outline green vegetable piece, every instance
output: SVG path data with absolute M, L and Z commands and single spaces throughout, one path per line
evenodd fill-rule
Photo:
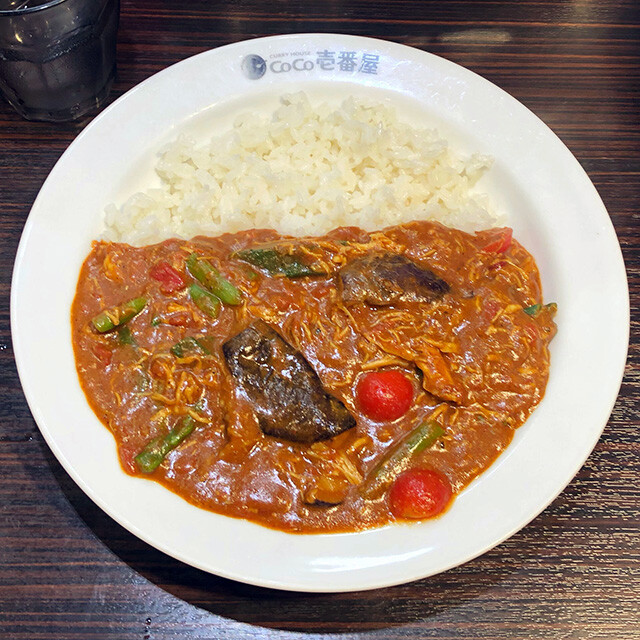
M 175 448 L 181 443 L 192 433 L 195 428 L 196 424 L 195 420 L 190 416 L 185 416 L 176 427 L 172 429 L 164 436 L 160 436 L 151 440 L 134 459 L 143 473 L 151 473 L 160 465 L 168 453 Z
M 137 346 L 135 339 L 132 334 L 130 328 L 127 326 L 123 326 L 118 329 L 118 340 L 121 345 Z
M 220 308 L 220 299 L 215 295 L 211 293 L 196 283 L 193 283 L 189 288 L 189 295 L 198 308 L 210 317 L 215 318 L 218 316 Z
M 535 304 L 528 307 L 523 308 L 523 311 L 527 314 L 533 317 L 537 316 L 543 309 L 555 314 L 557 310 L 557 304 L 552 302 L 544 305 L 540 304 Z
M 384 488 L 409 461 L 412 456 L 432 446 L 444 433 L 442 427 L 433 421 L 429 420 L 422 423 L 411 432 L 397 445 L 383 457 L 360 486 L 359 491 L 364 498 L 369 499 L 377 497 Z
M 306 264 L 297 256 L 281 251 L 276 248 L 257 248 L 242 250 L 236 253 L 236 257 L 266 271 L 271 275 L 283 275 L 290 278 L 320 276 L 324 276 L 328 274 L 321 269 Z
M 202 340 L 192 337 L 186 337 L 171 347 L 171 353 L 177 357 L 181 358 L 190 352 L 199 352 L 210 356 L 211 352 L 207 347 Z
M 143 297 L 138 297 L 127 302 L 119 306 L 105 310 L 93 318 L 91 322 L 96 331 L 103 333 L 110 331 L 125 324 L 139 313 L 140 313 L 148 301 Z
M 206 401 L 202 398 L 201 397 L 193 406 L 193 410 L 199 413 L 201 413 L 205 410 L 206 406 Z
M 134 387 L 136 392 L 140 393 L 145 392 L 149 390 L 153 387 L 153 383 L 150 377 L 147 373 L 137 369 Z
M 248 267 L 244 267 L 244 270 L 249 280 L 253 282 L 259 278 L 258 273 L 252 269 Z
M 162 323 L 162 318 L 159 316 L 154 316 L 151 321 L 151 325 L 155 327 L 160 326 Z
M 186 259 L 186 264 L 189 271 L 202 285 L 226 304 L 233 305 L 239 305 L 242 301 L 242 296 L 239 290 L 230 282 L 214 267 L 206 260 L 198 257 L 197 253 L 193 253 Z

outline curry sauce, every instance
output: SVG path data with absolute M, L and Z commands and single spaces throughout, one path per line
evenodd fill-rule
M 81 270 L 71 315 L 74 352 L 81 385 L 94 412 L 114 435 L 123 471 L 155 480 L 196 506 L 291 532 L 339 532 L 381 526 L 396 519 L 389 506 L 388 492 L 397 474 L 408 469 L 430 469 L 444 476 L 455 495 L 495 460 L 543 397 L 549 370 L 549 344 L 555 332 L 554 305 L 543 304 L 539 274 L 533 256 L 501 229 L 470 234 L 423 220 L 372 233 L 343 227 L 318 238 L 289 238 L 268 230 L 249 230 L 214 238 L 174 239 L 146 247 L 96 241 Z M 375 371 L 400 371 L 409 382 L 410 403 L 400 416 L 385 420 L 366 414 L 358 396 L 359 382 Z M 404 455 L 402 446 L 423 425 L 432 425 L 431 437 Z

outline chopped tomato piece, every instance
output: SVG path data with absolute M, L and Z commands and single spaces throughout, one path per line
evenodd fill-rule
M 411 469 L 401 474 L 395 481 L 389 493 L 390 510 L 396 517 L 416 519 L 431 518 L 443 512 L 451 500 L 453 492 L 448 479 L 441 473 L 427 469 Z
M 158 379 L 162 379 L 166 378 L 166 369 L 161 360 L 157 359 L 151 361 L 149 368 L 149 372 L 152 377 Z
M 110 365 L 112 358 L 112 350 L 106 347 L 99 343 L 95 343 L 97 344 L 92 345 L 91 349 L 93 353 L 102 365 Z
M 524 325 L 525 331 L 531 342 L 535 342 L 540 339 L 540 331 L 538 327 L 533 322 L 529 322 Z
M 166 261 L 162 261 L 155 264 L 149 271 L 150 276 L 161 283 L 161 291 L 167 294 L 172 293 L 185 287 L 187 282 L 180 272 L 179 272 Z
M 183 327 L 191 327 L 194 323 L 193 318 L 190 313 L 184 312 L 176 312 L 165 316 L 162 319 L 162 324 L 167 324 L 167 325 Z
M 480 325 L 485 329 L 489 325 L 504 307 L 499 301 L 494 298 L 487 298 L 482 300 L 482 304 L 479 316 L 480 318 Z
M 505 260 L 500 260 L 496 262 L 495 262 L 488 267 L 488 270 L 491 272 L 497 271 L 501 269 L 506 266 L 509 262 Z
M 411 405 L 414 397 L 414 387 L 404 374 L 397 370 L 388 370 L 368 373 L 361 378 L 357 388 L 357 399 L 363 412 L 369 417 L 377 421 L 393 421 L 404 415 Z
M 478 234 L 478 236 L 481 240 L 480 248 L 484 251 L 491 253 L 503 253 L 508 250 L 512 243 L 512 237 L 513 233 L 512 229 L 508 227 L 491 229 Z

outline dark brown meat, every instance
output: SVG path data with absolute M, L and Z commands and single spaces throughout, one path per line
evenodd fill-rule
M 339 273 L 342 290 L 342 297 L 345 303 L 365 302 L 374 305 L 382 306 L 404 301 L 427 302 L 437 299 L 449 291 L 449 285 L 430 270 L 422 268 L 403 255 L 387 253 L 376 253 L 363 256 L 347 264 Z
M 281 338 L 279 334 L 262 321 L 257 321 L 223 345 L 223 352 L 230 370 L 243 394 L 253 405 L 260 427 L 265 434 L 296 442 L 309 443 L 333 437 L 355 426 L 355 419 L 340 401 L 325 392 L 317 375 L 302 355 Z

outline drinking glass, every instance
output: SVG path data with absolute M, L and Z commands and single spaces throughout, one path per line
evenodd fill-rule
M 109 93 L 116 71 L 116 38 L 119 16 L 119 0 L 0 0 L 0 92 L 19 114 L 30 120 L 64 121 L 75 119 L 102 105 Z

